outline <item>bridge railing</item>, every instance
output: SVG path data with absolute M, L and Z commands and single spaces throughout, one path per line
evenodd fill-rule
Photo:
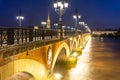
M 65 37 L 66 36 L 78 35 L 81 34 L 81 30 L 77 30 L 77 35 L 76 32 L 75 30 L 65 30 L 64 35 L 65 33 Z
M 40 29 L 26 28 L 0 28 L 0 44 L 1 46 L 6 45 L 18 44 L 21 43 L 34 41 L 48 39 L 52 39 L 52 38 L 57 36 L 57 30 L 45 29 L 46 30 Z
M 42 40 L 59 39 L 58 38 L 58 30 L 50 29 L 41 29 L 27 28 L 0 28 L 0 46 L 4 46 L 8 45 L 17 44 L 28 42 Z M 75 30 L 65 30 L 64 32 L 65 36 L 70 36 L 75 35 Z M 78 32 L 80 33 L 79 30 Z

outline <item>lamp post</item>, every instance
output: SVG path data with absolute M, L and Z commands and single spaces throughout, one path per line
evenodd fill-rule
M 43 21 L 41 23 L 43 27 L 44 30 L 45 28 L 45 26 L 47 23 Z
M 87 25 L 83 22 L 79 22 L 80 27 L 81 25 L 81 31 L 83 27 L 83 26 Z
M 21 11 L 20 9 L 19 12 L 18 16 L 16 16 L 16 20 L 17 19 L 19 23 L 19 26 L 21 29 L 22 25 L 22 21 L 24 18 L 24 16 L 22 16 Z
M 43 27 L 42 30 L 42 40 L 46 39 L 45 38 L 46 33 L 45 26 L 47 23 L 43 21 L 41 23 Z
M 79 43 L 82 45 L 81 48 L 84 44 L 84 36 L 82 35 L 83 33 L 83 31 L 85 27 L 86 26 L 88 25 L 84 22 L 79 22 L 79 23 L 81 27 L 81 33 L 82 43 Z
M 70 26 L 67 26 L 67 30 L 70 30 Z
M 58 26 L 58 24 L 57 23 L 54 24 L 55 28 L 56 30 Z
M 79 24 L 81 27 L 81 32 L 85 30 L 84 29 L 88 27 L 86 23 L 84 22 L 79 22 Z
M 66 26 L 64 25 L 61 27 L 64 29 L 66 29 Z
M 61 39 L 62 38 L 64 37 L 64 34 L 62 26 L 62 16 L 65 11 L 68 7 L 68 0 L 54 0 L 53 7 L 54 5 L 55 11 L 59 16 L 58 27 L 58 37 L 59 35 Z
M 75 20 L 75 22 L 76 34 L 78 33 L 77 30 L 78 26 L 77 28 L 78 24 L 78 19 L 82 18 L 81 17 L 79 14 L 77 9 L 75 9 L 75 11 L 73 15 L 73 17 Z

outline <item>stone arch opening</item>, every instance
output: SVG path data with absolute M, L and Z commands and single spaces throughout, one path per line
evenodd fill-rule
M 66 53 L 66 49 L 64 48 L 62 48 L 57 58 L 54 68 L 53 73 L 56 73 L 54 74 L 58 73 L 62 73 L 63 72 L 60 72 L 64 70 L 66 66 L 64 66 L 68 64 L 66 63 L 68 58 L 67 59 Z M 64 68 L 63 69 L 63 67 L 64 67 Z
M 18 59 L 20 60 L 15 60 L 13 65 L 13 62 L 11 62 L 1 67 L 2 70 L 3 68 L 4 72 L 2 75 L 1 80 L 46 80 L 47 76 L 47 70 L 43 64 L 35 60 L 31 59 Z M 14 76 L 18 76 L 16 75 L 21 75 L 21 77 L 25 77 L 25 79 L 11 79 L 13 75 Z M 26 76 L 30 76 L 28 77 L 22 76 L 21 74 L 25 74 Z
M 18 72 L 13 75 L 7 78 L 6 80 L 35 80 L 33 75 L 27 72 Z
M 56 63 L 58 61 L 62 61 L 66 60 L 66 49 L 64 48 L 63 47 L 59 54 L 57 58 Z
M 62 55 L 63 56 L 67 58 L 70 54 L 70 50 L 68 44 L 64 42 L 64 43 L 61 44 L 57 49 L 55 53 L 54 58 L 52 64 L 51 71 L 53 72 L 54 67 L 57 60 L 58 58 L 58 60 L 62 58 Z M 57 57 L 60 56 L 61 56 L 61 57 Z M 65 53 L 64 54 L 64 52 L 65 52 Z M 59 54 L 60 54 L 60 55 L 59 56 Z
M 73 51 L 76 47 L 77 49 L 77 40 L 75 38 L 72 43 L 72 49 Z

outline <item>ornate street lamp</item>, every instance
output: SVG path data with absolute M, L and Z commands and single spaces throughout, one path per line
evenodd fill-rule
M 42 30 L 42 39 L 44 40 L 45 39 L 46 29 L 46 24 L 48 24 L 44 21 L 41 22 L 41 23 L 43 27 Z
M 79 22 L 79 24 L 81 27 L 81 28 L 86 25 L 85 22 Z
M 77 28 L 78 24 L 78 19 L 82 18 L 81 17 L 80 14 L 79 14 L 77 9 L 75 9 L 75 13 L 74 11 L 73 17 L 75 20 L 75 22 L 76 34 L 78 33 L 77 30 L 78 26 Z
M 70 26 L 67 26 L 67 30 L 70 30 Z
M 59 34 L 57 35 L 61 35 L 60 36 L 62 39 L 64 35 L 62 25 L 62 16 L 64 12 L 65 12 L 68 7 L 68 0 L 54 0 L 53 7 L 54 5 L 55 11 L 59 16 L 58 27 Z
M 21 11 L 20 9 L 19 12 L 18 16 L 16 16 L 16 20 L 17 19 L 19 23 L 19 27 L 22 27 L 22 21 L 24 18 L 24 16 L 22 16 Z
M 86 26 L 87 28 L 87 24 L 84 22 L 79 22 L 80 27 L 81 25 L 81 30 L 82 32 L 85 28 Z
M 56 30 L 58 26 L 58 24 L 57 23 L 54 24 L 55 28 Z
M 45 29 L 45 25 L 48 24 L 44 21 L 41 22 L 41 23 L 43 27 L 43 29 Z

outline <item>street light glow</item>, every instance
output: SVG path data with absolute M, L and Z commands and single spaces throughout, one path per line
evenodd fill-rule
M 54 8 L 57 8 L 57 3 L 54 3 Z
M 72 18 L 77 19 L 77 16 L 75 15 L 72 16 L 74 17 Z
M 68 6 L 68 0 L 54 0 L 53 7 L 54 5 L 55 11 L 59 16 L 58 25 L 59 28 L 57 29 L 60 29 L 60 34 L 59 32 L 60 36 L 58 37 L 63 38 L 64 36 L 63 28 L 62 24 L 63 26 L 62 20 L 62 16 L 63 14 L 66 10 Z
M 21 24 L 23 23 L 21 23 L 24 18 L 24 16 L 20 16 L 22 15 L 16 17 L 16 18 L 19 22 L 19 27 L 23 26 Z
M 39 29 L 39 27 L 38 26 L 34 26 L 34 29 Z
M 54 26 L 58 26 L 57 22 L 55 25 L 54 23 Z
M 25 18 L 22 16 L 17 16 L 16 19 L 19 19 L 23 20 Z
M 17 19 L 19 19 L 18 15 L 16 18 Z
M 47 23 L 43 21 L 41 23 L 43 27 L 44 30 L 45 28 L 45 26 Z
M 70 29 L 70 26 L 67 26 L 68 29 Z
M 79 18 L 81 18 L 80 14 L 78 17 Z
M 62 26 L 65 30 L 66 26 L 65 25 Z
M 20 9 L 17 17 L 16 15 L 16 19 L 18 20 L 19 26 L 20 28 L 22 25 L 22 21 L 24 18 L 24 16 L 22 16 L 22 13 Z
M 60 2 L 58 2 L 58 7 L 61 7 L 62 5 L 62 3 Z
M 68 7 L 68 3 L 64 3 L 64 7 L 67 8 Z
M 63 9 L 64 6 L 61 4 L 61 8 L 59 9 Z
M 79 22 L 80 25 L 84 25 L 86 23 L 83 22 Z
M 43 25 L 47 25 L 45 24 L 47 23 L 42 21 L 41 24 Z

